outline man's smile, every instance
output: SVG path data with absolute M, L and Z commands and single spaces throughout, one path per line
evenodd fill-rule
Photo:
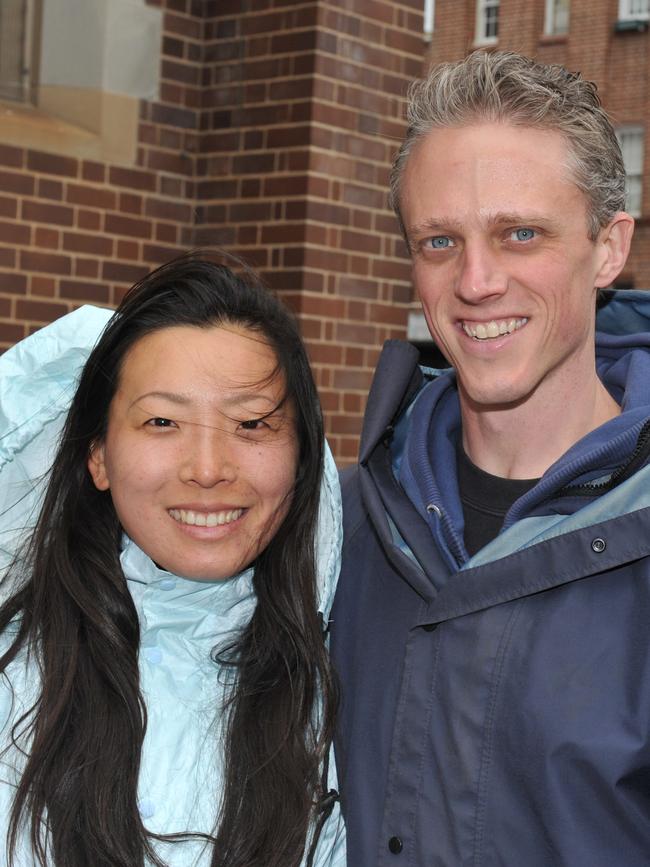
M 498 320 L 491 320 L 484 322 L 466 321 L 462 321 L 461 326 L 464 332 L 470 337 L 480 340 L 490 339 L 511 333 L 522 328 L 529 320 L 525 318 L 514 318 Z

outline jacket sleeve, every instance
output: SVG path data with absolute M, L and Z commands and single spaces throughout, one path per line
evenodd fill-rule
M 84 306 L 49 325 L 14 346 L 0 357 L 0 571 L 12 561 L 18 546 L 28 535 L 35 522 L 47 475 L 58 443 L 59 437 L 82 367 L 113 311 L 89 306 Z

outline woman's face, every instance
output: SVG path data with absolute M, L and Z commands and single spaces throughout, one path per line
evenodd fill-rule
M 273 350 L 261 335 L 234 324 L 204 328 L 180 326 L 159 330 L 141 338 L 126 354 L 115 395 L 111 403 L 105 440 L 93 446 L 87 465 L 97 489 L 110 491 L 122 528 L 161 568 L 197 580 L 225 579 L 242 571 L 267 546 L 287 513 L 298 466 L 294 410 L 289 401 L 283 403 L 286 383 Z

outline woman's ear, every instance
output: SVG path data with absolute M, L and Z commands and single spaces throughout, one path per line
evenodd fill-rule
M 91 446 L 87 463 L 88 469 L 95 485 L 98 490 L 105 491 L 110 488 L 110 484 L 106 470 L 104 452 L 104 444 L 103 443 L 93 443 Z

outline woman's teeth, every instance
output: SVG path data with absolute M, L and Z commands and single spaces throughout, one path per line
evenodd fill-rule
M 462 327 L 465 333 L 469 336 L 479 340 L 492 339 L 507 334 L 509 334 L 523 327 L 527 322 L 528 318 L 513 318 L 506 320 L 494 320 L 484 323 L 475 323 L 463 322 Z
M 191 510 L 179 509 L 170 509 L 169 513 L 172 518 L 182 524 L 210 527 L 213 527 L 226 524 L 236 520 L 243 514 L 244 509 L 236 509 L 227 511 L 211 512 L 200 512 Z

